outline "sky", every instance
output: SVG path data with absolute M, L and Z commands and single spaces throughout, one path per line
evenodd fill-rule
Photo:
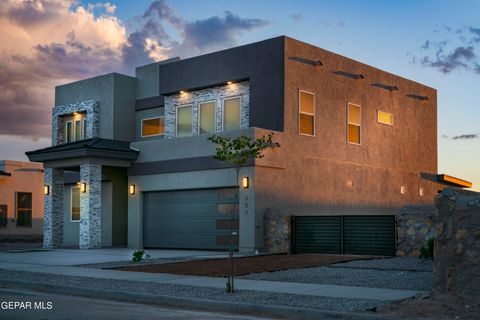
M 295 38 L 429 86 L 438 90 L 438 157 L 439 173 L 446 173 L 474 182 L 474 190 L 480 190 L 480 1 L 405 0 L 401 1 L 313 1 L 187 0 L 120 0 L 116 1 L 74 0 L 1 0 L 0 8 L 0 159 L 27 160 L 24 152 L 50 145 L 51 110 L 54 104 L 54 86 L 110 72 L 133 74 L 135 66 L 176 56 L 184 58 L 283 35 Z

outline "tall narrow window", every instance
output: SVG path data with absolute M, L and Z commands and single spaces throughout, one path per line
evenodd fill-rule
M 80 187 L 71 187 L 71 220 L 72 222 L 76 222 L 80 221 Z
M 361 140 L 361 106 L 349 103 L 348 106 L 348 112 L 347 119 L 348 117 L 347 130 L 347 139 L 349 143 L 360 144 Z
M 163 135 L 165 130 L 164 121 L 164 117 L 158 117 L 154 118 L 142 119 L 141 132 L 142 137 L 155 136 L 159 135 Z
M 176 111 L 177 111 L 176 117 L 177 119 L 176 133 L 177 137 L 190 136 L 192 135 L 192 107 L 190 104 L 189 106 L 185 106 L 177 107 Z
M 73 141 L 73 125 L 72 121 L 67 121 L 65 127 L 65 141 L 68 143 Z
M 215 109 L 216 105 L 214 100 L 209 102 L 201 103 L 199 105 L 199 133 L 202 134 L 207 133 L 211 133 L 215 132 Z
M 240 129 L 240 110 L 241 100 L 239 96 L 235 98 L 228 98 L 223 101 L 223 130 L 225 131 L 236 130 Z
M 76 120 L 75 123 L 75 141 L 83 140 L 82 139 L 82 132 L 83 134 L 82 125 L 82 120 Z
M 16 215 L 17 227 L 32 227 L 32 193 L 26 192 L 16 192 Z
M 306 135 L 314 136 L 315 134 L 314 127 L 315 129 L 315 98 L 314 94 L 304 91 L 300 90 L 299 93 L 299 133 Z

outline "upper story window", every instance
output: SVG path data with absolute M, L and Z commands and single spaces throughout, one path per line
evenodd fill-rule
M 393 125 L 393 114 L 381 111 L 377 111 L 377 122 L 380 123 L 388 125 Z
M 240 118 L 241 110 L 241 97 L 235 97 L 233 98 L 227 98 L 223 100 L 223 130 L 225 131 L 236 130 L 240 129 L 241 125 L 241 116 Z
M 305 135 L 315 136 L 315 130 L 314 132 L 315 124 L 315 94 L 300 90 L 299 93 L 299 133 Z
M 191 136 L 192 134 L 193 129 L 192 116 L 192 105 L 188 105 L 184 106 L 180 106 L 176 108 L 176 137 Z
M 28 192 L 16 192 L 16 215 L 17 227 L 32 227 L 32 193 Z
M 347 141 L 350 143 L 357 144 L 361 144 L 361 107 L 352 103 L 348 103 L 347 118 Z
M 141 136 L 144 137 L 156 136 L 160 135 L 164 135 L 165 129 L 164 117 L 162 116 L 163 117 L 148 118 L 142 119 L 141 122 Z
M 215 113 L 216 105 L 215 101 L 211 101 L 207 102 L 199 103 L 199 124 L 198 128 L 199 130 L 199 134 L 210 133 L 215 132 L 216 116 L 216 111 Z
M 79 114 L 74 114 L 73 117 L 69 117 L 65 122 L 65 142 L 72 142 L 82 140 L 86 138 L 86 127 L 87 127 L 85 115 Z

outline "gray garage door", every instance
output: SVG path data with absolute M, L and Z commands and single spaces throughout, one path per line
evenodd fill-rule
M 233 224 L 234 231 L 237 235 L 234 237 L 235 249 L 238 245 L 238 219 L 236 200 L 236 188 L 225 188 L 221 189 L 209 189 L 144 193 L 144 224 L 144 247 L 199 249 L 228 249 L 230 244 L 230 223 L 232 215 L 234 219 Z
M 294 253 L 302 253 L 356 254 L 395 256 L 395 216 L 298 216 L 294 217 L 293 240 Z

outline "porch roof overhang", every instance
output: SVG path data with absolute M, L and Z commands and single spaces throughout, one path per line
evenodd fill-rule
M 84 140 L 58 145 L 32 151 L 26 152 L 26 154 L 30 161 L 37 162 L 41 162 L 45 164 L 63 162 L 72 163 L 72 160 L 78 160 L 86 158 L 91 159 L 97 159 L 99 163 L 103 163 L 102 159 L 108 161 L 109 158 L 119 163 L 124 162 L 129 163 L 138 157 L 139 151 L 130 147 L 130 143 L 123 141 L 98 138 L 92 138 Z

